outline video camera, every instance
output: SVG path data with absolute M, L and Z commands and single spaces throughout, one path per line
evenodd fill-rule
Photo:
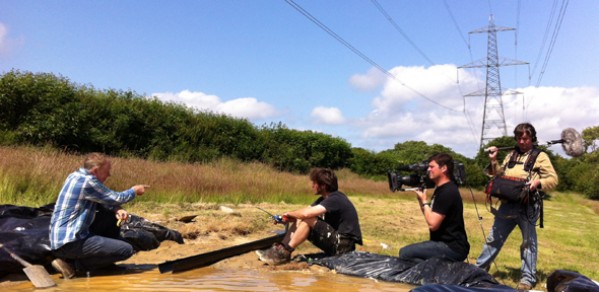
M 392 170 L 387 172 L 389 187 L 392 192 L 431 188 L 435 186 L 434 182 L 428 177 L 428 161 L 423 161 L 425 162 L 415 164 L 399 166 L 394 173 Z M 453 177 L 456 184 L 461 185 L 465 183 L 466 176 L 464 164 L 459 162 L 454 162 L 454 168 Z M 405 185 L 415 187 L 406 189 L 401 187 Z M 406 175 L 399 174 L 402 172 L 411 172 L 410 174 Z

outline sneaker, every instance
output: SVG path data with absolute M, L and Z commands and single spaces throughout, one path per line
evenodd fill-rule
M 270 265 L 278 265 L 286 263 L 290 261 L 291 257 L 291 252 L 284 248 L 284 246 L 280 244 L 275 244 L 270 248 L 265 250 L 257 251 L 256 252 L 260 260 Z
M 266 251 L 270 249 L 271 248 L 266 248 L 268 249 L 256 250 L 256 252 L 255 250 L 256 256 L 257 254 L 260 259 Z
M 531 285 L 527 283 L 521 282 L 517 285 L 516 290 L 521 291 L 528 291 L 532 289 L 532 285 Z
M 52 267 L 57 271 L 61 273 L 64 279 L 71 279 L 75 277 L 75 271 L 73 267 L 68 263 L 60 258 L 55 258 L 51 263 Z

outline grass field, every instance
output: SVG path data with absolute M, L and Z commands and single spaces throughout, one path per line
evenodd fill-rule
M 159 163 L 137 159 L 114 158 L 112 175 L 105 184 L 116 190 L 122 190 L 139 183 L 152 185 L 148 192 L 131 203 L 126 208 L 141 215 L 152 213 L 170 214 L 180 212 L 188 205 L 200 203 L 212 204 L 251 205 L 268 203 L 269 209 L 276 213 L 290 210 L 310 204 L 314 199 L 307 176 L 280 172 L 258 163 L 244 164 L 229 160 L 223 160 L 210 164 Z M 564 269 L 578 272 L 592 279 L 599 280 L 599 250 L 596 237 L 599 226 L 599 202 L 587 200 L 578 194 L 570 193 L 552 193 L 551 199 L 545 201 L 545 229 L 538 228 L 539 248 L 538 270 L 539 284 L 535 289 L 542 289 L 548 275 L 556 269 Z M 360 249 L 391 255 L 397 255 L 399 248 L 404 245 L 428 239 L 428 230 L 413 193 L 391 193 L 386 182 L 377 182 L 362 178 L 346 170 L 339 170 L 338 174 L 341 191 L 345 192 L 358 208 L 365 245 Z M 54 202 L 66 176 L 82 164 L 82 157 L 45 149 L 0 147 L 0 202 L 7 204 L 38 206 Z M 493 222 L 493 215 L 488 212 L 481 191 L 462 188 L 462 195 L 465 205 L 465 221 L 471 249 L 468 261 L 474 263 L 482 248 L 484 235 L 488 233 Z M 514 287 L 519 279 L 521 235 L 516 227 L 490 271 L 500 282 Z

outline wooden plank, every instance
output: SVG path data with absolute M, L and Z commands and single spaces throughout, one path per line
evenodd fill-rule
M 168 261 L 158 265 L 160 273 L 164 273 L 171 272 L 176 273 L 211 265 L 219 261 L 255 250 L 262 249 L 270 247 L 274 243 L 279 242 L 284 238 L 285 234 L 284 232 L 274 236 L 243 244 L 201 254 L 171 261 Z

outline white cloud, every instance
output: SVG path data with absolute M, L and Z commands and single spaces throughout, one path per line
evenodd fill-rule
M 342 113 L 341 110 L 335 107 L 324 107 L 320 106 L 313 109 L 311 115 L 314 119 L 316 123 L 335 125 L 346 123 Z
M 422 67 L 395 67 L 389 71 L 397 78 L 388 78 L 380 95 L 373 100 L 374 112 L 378 114 L 387 115 L 393 115 L 399 112 L 413 111 L 431 107 L 448 108 L 460 112 L 463 106 L 462 91 L 467 93 L 476 89 L 476 79 L 466 71 L 462 71 L 461 82 L 458 87 L 456 78 L 457 68 L 453 65 L 436 65 L 428 68 Z
M 349 81 L 352 86 L 362 91 L 368 91 L 373 90 L 384 84 L 386 77 L 386 75 L 379 70 L 375 68 L 371 68 L 366 74 L 355 74 L 351 76 Z
M 553 140 L 560 139 L 562 131 L 566 128 L 573 128 L 580 132 L 585 128 L 599 125 L 599 89 L 592 87 L 575 87 L 571 88 L 551 87 L 528 87 L 517 90 L 523 92 L 526 105 L 526 115 L 521 119 L 509 119 L 506 116 L 506 123 L 511 124 L 512 128 L 518 123 L 522 121 L 529 121 L 534 125 L 537 130 L 539 141 L 542 142 Z M 522 96 L 516 101 L 514 97 L 509 97 L 507 105 L 507 109 L 513 111 L 521 110 L 522 104 Z
M 474 92 L 484 85 L 484 81 L 465 71 L 459 71 L 459 86 L 455 79 L 457 69 L 453 64 L 427 67 L 396 67 L 390 71 L 406 86 L 395 80 L 388 78 L 381 91 L 372 101 L 373 108 L 369 115 L 358 120 L 353 126 L 361 128 L 361 136 L 350 142 L 355 147 L 361 147 L 378 151 L 392 148 L 394 144 L 410 140 L 423 141 L 429 144 L 441 144 L 472 158 L 479 147 L 484 104 L 484 96 L 475 96 L 464 98 L 463 95 Z M 567 128 L 573 128 L 580 132 L 587 127 L 599 125 L 599 89 L 592 87 L 563 88 L 559 87 L 527 87 L 517 89 L 522 95 L 504 95 L 502 99 L 507 135 L 511 137 L 514 126 L 522 122 L 531 122 L 537 130 L 540 143 L 561 138 L 561 131 Z M 491 135 L 502 135 L 500 130 L 492 127 Z M 552 147 L 554 151 L 562 154 L 561 147 Z M 421 94 L 443 106 L 438 105 L 423 98 Z
M 178 93 L 165 92 L 161 93 L 153 93 L 152 95 L 163 101 L 169 101 L 182 104 L 200 111 L 208 111 L 225 114 L 239 118 L 246 118 L 250 120 L 257 120 L 277 116 L 278 112 L 273 106 L 267 103 L 258 101 L 256 98 L 248 97 L 239 98 L 223 102 L 217 95 L 209 95 L 202 92 L 193 92 L 188 90 L 184 90 Z
M 242 117 L 247 118 L 251 120 L 258 119 L 262 119 L 270 117 L 275 116 L 277 113 L 276 109 L 271 105 L 267 103 L 258 101 L 256 98 L 248 97 L 231 100 L 217 105 L 217 111 L 225 113 L 237 117 Z
M 4 24 L 0 22 L 0 57 L 8 56 L 10 54 L 14 52 L 18 52 L 20 48 L 25 42 L 23 37 L 19 37 L 9 36 L 9 31 L 8 27 Z

